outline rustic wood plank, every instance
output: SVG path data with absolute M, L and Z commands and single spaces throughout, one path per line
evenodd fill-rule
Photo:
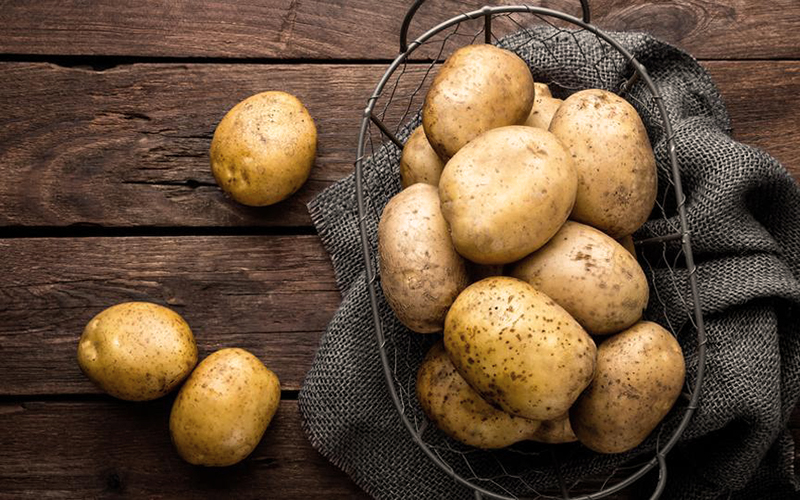
M 4 29 L 0 36 L 0 52 L 19 54 L 116 55 L 137 56 L 263 58 L 342 58 L 363 59 L 392 58 L 397 54 L 399 27 L 411 0 L 384 1 L 377 5 L 370 0 L 261 0 L 242 3 L 235 0 L 215 1 L 184 1 L 152 0 L 141 2 L 81 1 L 17 1 L 4 2 L 0 16 Z M 743 0 L 683 0 L 668 2 L 645 0 L 592 0 L 593 22 L 602 28 L 616 30 L 648 31 L 693 52 L 696 57 L 712 59 L 775 58 L 800 58 L 800 4 L 794 0 L 774 0 L 767 9 L 762 3 Z M 520 4 L 518 0 L 438 0 L 426 2 L 409 30 L 412 37 L 448 18 L 485 5 Z M 542 0 L 534 4 L 578 15 L 580 11 L 577 0 Z
M 228 468 L 207 468 L 192 466 L 180 459 L 169 440 L 168 423 L 172 397 L 147 403 L 130 403 L 108 400 L 73 402 L 32 402 L 0 404 L 0 444 L 3 450 L 0 462 L 0 497 L 19 498 L 93 498 L 121 495 L 152 498 L 231 498 L 243 495 L 249 498 L 294 499 L 313 497 L 324 492 L 326 499 L 364 499 L 369 498 L 343 473 L 312 448 L 301 427 L 301 418 L 297 402 L 284 400 L 259 446 L 244 462 Z
M 86 224 L 114 227 L 155 226 L 295 226 L 311 224 L 305 205 L 319 191 L 352 171 L 361 108 L 385 67 L 376 65 L 137 64 L 100 72 L 36 63 L 0 63 L 0 177 L 0 226 L 63 226 Z M 296 94 L 306 103 L 319 128 L 319 154 L 309 182 L 297 195 L 274 207 L 258 208 L 243 207 L 224 196 L 214 183 L 208 164 L 207 152 L 216 123 L 232 105 L 247 96 L 266 89 L 283 89 Z M 800 176 L 800 131 L 794 122 L 800 114 L 800 61 L 705 62 L 720 87 L 732 116 L 736 138 L 773 153 L 796 176 Z M 426 65 L 410 65 L 400 82 L 399 94 L 407 94 L 420 81 Z M 393 105 L 390 122 L 399 120 L 401 107 Z
M 245 237 L 143 237 L 130 238 L 0 239 L 0 359 L 0 395 L 69 394 L 100 392 L 80 372 L 75 359 L 78 339 L 86 323 L 104 308 L 123 301 L 144 300 L 170 306 L 187 320 L 195 335 L 202 357 L 222 347 L 242 347 L 254 353 L 280 377 L 283 389 L 298 390 L 314 356 L 321 335 L 340 302 L 329 258 L 315 236 L 253 236 Z

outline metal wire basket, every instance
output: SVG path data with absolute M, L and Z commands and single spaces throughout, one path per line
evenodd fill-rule
M 402 23 L 399 54 L 388 67 L 368 101 L 361 122 L 355 166 L 355 186 L 363 257 L 377 345 L 390 395 L 410 436 L 434 463 L 457 482 L 472 489 L 476 498 L 514 499 L 531 498 L 600 499 L 623 490 L 658 466 L 658 478 L 650 498 L 659 498 L 667 482 L 666 456 L 682 435 L 696 409 L 704 377 L 706 341 L 679 166 L 677 162 L 675 140 L 663 99 L 645 67 L 611 36 L 590 23 L 588 0 L 581 0 L 582 19 L 551 9 L 525 5 L 489 6 L 453 17 L 431 28 L 409 44 L 406 37 L 412 18 L 424 0 L 416 0 Z M 420 122 L 419 110 L 435 68 L 453 48 L 480 40 L 512 50 L 550 51 L 553 43 L 574 43 L 578 64 L 559 64 L 558 60 L 534 76 L 535 81 L 549 83 L 555 97 L 564 97 L 585 87 L 586 80 L 626 97 L 649 125 L 648 133 L 665 141 L 667 161 L 658 161 L 660 192 L 650 219 L 678 220 L 670 235 L 636 240 L 642 266 L 647 274 L 680 266 L 688 270 L 690 302 L 685 304 L 696 341 L 696 372 L 693 385 L 685 388 L 683 400 L 672 410 L 674 426 L 661 425 L 653 434 L 656 451 L 615 466 L 610 476 L 605 476 L 601 484 L 566 472 L 578 446 L 523 444 L 496 451 L 479 450 L 454 442 L 429 423 L 415 398 L 415 371 L 434 339 L 388 325 L 397 325 L 380 292 L 375 224 L 384 205 L 399 189 L 399 179 L 389 183 L 367 182 L 376 157 L 393 165 L 396 172 L 404 141 Z M 648 318 L 658 321 L 676 336 L 676 328 L 663 318 Z M 594 37 L 594 54 L 585 54 L 587 37 Z M 667 252 L 667 243 L 681 241 L 677 252 Z M 651 300 L 661 298 L 651 279 Z M 516 35 L 502 40 L 497 34 L 505 30 Z M 620 80 L 609 75 L 628 75 Z M 541 490 L 540 484 L 556 485 Z M 412 61 L 412 54 L 422 57 Z

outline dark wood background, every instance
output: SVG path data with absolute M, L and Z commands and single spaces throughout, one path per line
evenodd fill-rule
M 303 435 L 296 399 L 320 336 L 339 303 L 331 265 L 313 230 L 305 206 L 313 196 L 351 171 L 361 110 L 375 84 L 396 52 L 400 21 L 411 0 L 173 1 L 0 0 L 0 277 L 0 496 L 79 497 L 125 494 L 174 498 L 240 494 L 270 498 L 361 498 L 366 496 L 342 473 L 313 450 Z M 284 390 L 281 407 L 263 442 L 247 461 L 225 470 L 206 470 L 185 465 L 172 450 L 167 427 L 171 399 L 133 405 L 104 396 L 80 374 L 74 357 L 84 323 L 105 307 L 126 300 L 150 300 L 171 306 L 191 323 L 203 356 L 226 345 L 249 348 L 280 376 Z M 713 75 L 730 110 L 735 138 L 773 153 L 796 177 L 800 177 L 800 1 L 778 0 L 766 3 L 737 0 L 593 0 L 593 23 L 610 30 L 646 30 L 692 52 Z M 318 158 L 309 181 L 295 197 L 274 207 L 257 209 L 239 206 L 221 194 L 210 173 L 207 153 L 214 128 L 227 109 L 250 94 L 277 88 L 298 95 L 315 118 L 319 132 Z M 482 6 L 479 1 L 429 0 L 412 25 L 411 34 L 461 12 Z M 578 13 L 576 0 L 547 0 L 533 4 Z M 800 412 L 790 424 L 800 438 Z

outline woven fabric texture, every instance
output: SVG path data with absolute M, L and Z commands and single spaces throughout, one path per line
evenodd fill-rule
M 800 190 L 786 170 L 767 153 L 732 140 L 728 115 L 718 91 L 705 70 L 688 54 L 650 36 L 636 33 L 609 33 L 643 64 L 659 87 L 673 128 L 708 339 L 706 374 L 698 411 L 668 459 L 669 480 L 663 498 L 689 499 L 746 498 L 796 498 L 798 482 L 794 472 L 794 441 L 785 427 L 800 393 Z M 355 198 L 355 181 L 352 174 L 326 190 L 308 205 L 313 221 L 332 260 L 344 301 L 327 329 L 299 396 L 305 429 L 312 444 L 372 496 L 381 499 L 473 499 L 472 492 L 439 469 L 412 440 L 391 400 L 378 352 L 366 283 Z M 679 423 L 689 401 L 681 398 L 658 430 L 634 451 L 619 455 L 597 455 L 576 444 L 550 447 L 527 445 L 500 452 L 477 452 L 452 441 L 430 426 L 421 435 L 458 474 L 509 496 L 535 497 L 535 493 L 556 487 L 559 473 L 570 485 L 589 475 L 626 475 L 620 465 L 648 461 Z M 619 89 L 633 71 L 624 58 L 591 33 L 543 26 L 523 30 L 500 40 L 500 45 L 516 52 L 528 63 L 537 81 L 554 82 L 554 94 L 563 97 L 578 88 Z M 653 288 L 647 317 L 673 330 L 683 347 L 687 362 L 687 390 L 693 386 L 697 372 L 697 343 L 691 314 L 692 300 L 679 241 L 643 248 L 639 256 Z M 628 95 L 647 127 L 659 165 L 659 200 L 650 221 L 635 235 L 639 238 L 671 234 L 679 227 L 663 126 L 650 91 L 639 81 Z M 386 346 L 407 416 L 418 426 L 425 421 L 414 398 L 414 371 L 435 337 L 413 334 L 397 322 L 378 289 Z M 364 181 L 368 212 L 366 223 L 374 256 L 378 215 L 390 198 L 399 191 L 399 149 L 387 142 L 366 160 Z M 398 134 L 403 141 L 419 122 L 418 115 Z M 642 497 L 653 482 L 644 481 Z

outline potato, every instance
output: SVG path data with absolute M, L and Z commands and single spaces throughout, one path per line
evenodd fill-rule
M 561 99 L 553 98 L 547 85 L 539 83 L 535 83 L 535 99 L 530 113 L 524 124 L 527 126 L 536 127 L 548 130 L 552 118 L 555 113 L 563 101 Z
M 451 437 L 465 444 L 485 449 L 502 448 L 523 440 L 529 439 L 539 428 L 540 422 L 513 416 L 495 408 L 485 401 L 466 382 L 456 370 L 444 349 L 443 343 L 440 341 L 433 345 L 418 371 L 416 387 L 417 396 L 425 413 L 434 424 Z
M 602 453 L 619 453 L 635 448 L 651 433 L 672 407 L 682 390 L 685 374 L 684 358 L 679 344 L 671 334 L 656 323 L 640 322 L 629 329 L 610 338 L 599 345 L 597 356 L 597 368 L 594 381 L 580 397 L 570 411 L 571 425 L 580 442 L 595 451 Z
M 439 188 L 443 214 L 450 226 L 453 242 L 458 252 L 471 261 L 482 264 L 504 264 L 518 260 L 544 245 L 564 223 L 572 209 L 577 187 L 577 174 L 570 157 L 558 140 L 547 131 L 525 126 L 510 126 L 493 129 L 476 138 L 464 147 L 447 163 L 440 179 Z
M 400 163 L 401 186 L 406 188 L 416 183 L 423 183 L 438 186 L 439 179 L 445 163 L 435 152 L 426 138 L 423 127 L 419 126 L 412 133 L 406 142 L 402 152 Z
M 489 265 L 477 264 L 467 260 L 466 263 L 466 267 L 468 278 L 470 284 L 492 276 L 500 276 L 504 275 L 504 268 L 505 266 L 497 264 L 493 265 Z
M 78 364 L 89 379 L 107 393 L 118 398 L 131 401 L 142 401 L 155 399 L 169 393 L 187 377 L 197 362 L 198 354 L 194 336 L 185 320 L 172 310 L 156 304 L 143 302 L 128 302 L 115 305 L 104 310 L 92 318 L 86 326 L 80 338 L 77 355 Z
M 225 115 L 216 128 L 211 145 L 210 154 L 212 172 L 219 186 L 237 202 L 251 206 L 266 206 L 282 201 L 298 190 L 305 182 L 315 161 L 317 137 L 317 131 L 313 120 L 304 106 L 297 98 L 285 92 L 270 91 L 254 95 L 237 104 Z
M 543 443 L 556 444 L 574 442 L 578 440 L 571 427 L 568 414 L 566 414 L 561 417 L 553 420 L 543 421 L 535 433 L 530 438 L 530 440 Z
M 613 239 L 594 228 L 577 222 L 567 221 L 551 240 L 543 247 L 519 262 L 510 274 L 529 283 L 538 290 L 546 294 L 574 317 L 590 334 L 599 335 L 614 333 L 629 327 L 639 320 L 648 303 L 649 291 L 646 276 L 635 258 L 623 247 Z
M 618 238 L 633 233 L 646 221 L 654 205 L 657 188 L 657 176 L 655 158 L 644 126 L 636 111 L 628 102 L 612 93 L 603 90 L 591 89 L 578 92 L 567 98 L 552 118 L 549 130 L 559 138 L 574 158 L 579 178 L 578 192 L 571 218 L 599 229 L 613 237 Z
M 381 284 L 386 299 L 400 321 L 411 330 L 421 333 L 441 332 L 447 311 L 457 296 L 468 284 L 468 280 L 464 260 L 455 250 L 451 241 L 446 223 L 441 212 L 437 189 L 429 184 L 414 184 L 393 197 L 385 207 L 380 219 L 378 230 L 378 242 Z
M 564 415 L 578 396 L 591 381 L 594 370 L 596 348 L 592 339 L 570 315 L 545 295 L 523 281 L 508 277 L 491 277 L 470 285 L 458 297 L 447 314 L 444 333 L 445 348 L 460 374 L 483 398 L 509 413 L 534 420 L 551 420 Z
M 525 62 L 512 52 L 485 44 L 465 46 L 455 51 L 444 63 L 434 79 L 424 101 L 422 114 L 425 133 L 435 151 L 443 158 L 450 158 L 467 143 L 484 132 L 497 127 L 523 124 L 530 113 L 534 98 L 534 85 L 530 71 Z
M 280 385 L 278 377 L 263 364 L 257 357 L 245 350 L 237 348 L 226 348 L 213 353 L 199 364 L 180 391 L 173 405 L 170 417 L 170 431 L 173 442 L 180 456 L 190 464 L 210 466 L 228 466 L 243 460 L 255 449 L 276 412 L 280 401 Z
M 636 251 L 635 246 L 632 235 L 628 235 L 623 237 L 616 240 L 619 244 L 623 246 L 632 256 L 636 257 Z

